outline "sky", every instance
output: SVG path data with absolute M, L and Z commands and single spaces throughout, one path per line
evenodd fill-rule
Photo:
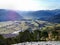
M 4 9 L 15 10 L 27 11 L 31 11 L 42 10 L 49 10 L 56 9 L 60 9 L 60 0 L 0 0 L 0 9 Z

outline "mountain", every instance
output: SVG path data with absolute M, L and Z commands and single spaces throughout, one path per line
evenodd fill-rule
M 16 20 L 27 19 L 25 18 L 30 19 L 35 19 L 33 20 L 37 19 L 50 22 L 59 23 L 60 23 L 60 9 L 50 10 L 45 10 L 33 11 L 16 11 L 10 10 L 0 9 L 0 22 L 3 21 L 12 21 Z
M 58 17 L 57 13 L 58 15 L 60 13 L 60 9 L 57 9 L 53 10 L 45 10 L 33 11 L 26 11 L 20 12 L 22 11 L 18 12 L 18 13 L 22 15 L 24 17 L 30 19 L 39 19 L 45 21 L 53 22 L 57 23 L 55 22 L 59 23 L 60 21 L 60 14 Z M 59 18 L 58 20 L 55 18 L 53 17 L 55 17 Z M 53 20 L 53 18 L 54 18 L 54 19 Z
M 59 13 L 55 15 L 51 18 L 53 22 L 60 23 L 60 13 Z
M 36 17 L 36 19 L 49 16 L 52 16 L 53 14 L 51 11 L 47 10 L 41 10 L 39 11 L 33 11 L 23 12 L 19 12 L 21 15 L 27 18 L 30 18 L 35 19 Z
M 0 22 L 3 21 L 10 21 L 19 20 L 23 18 L 22 16 L 15 11 L 10 10 L 0 9 Z

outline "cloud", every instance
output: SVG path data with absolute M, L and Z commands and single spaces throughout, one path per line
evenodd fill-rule
M 24 11 L 33 10 L 38 10 L 51 9 L 60 8 L 59 4 L 60 5 L 59 1 L 56 2 L 56 0 L 52 0 L 54 1 L 50 0 L 46 1 L 48 0 L 0 0 L 0 9 L 5 9 L 18 10 L 24 10 L 22 11 L 26 10 Z

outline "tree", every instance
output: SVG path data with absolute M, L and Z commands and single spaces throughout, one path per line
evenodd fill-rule
M 45 40 L 46 42 L 46 38 L 48 37 L 48 32 L 46 31 L 41 31 L 41 40 Z
M 58 32 L 57 31 L 53 31 L 52 33 L 54 40 L 58 40 Z
M 31 41 L 30 32 L 27 30 L 26 30 L 21 34 L 20 35 L 20 41 L 23 42 Z
M 34 31 L 33 35 L 34 33 L 33 37 L 34 35 L 34 40 L 37 41 L 39 41 L 41 36 L 41 31 L 37 30 L 34 30 Z
M 4 38 L 1 34 L 0 36 L 0 45 L 6 45 L 6 43 Z

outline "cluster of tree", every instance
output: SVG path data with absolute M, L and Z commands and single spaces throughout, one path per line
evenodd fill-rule
M 32 42 L 36 41 L 34 42 L 39 41 L 43 41 L 56 40 L 60 40 L 58 37 L 58 32 L 55 30 L 59 29 L 60 31 L 60 28 L 58 27 L 52 27 L 54 28 L 50 27 L 47 27 L 47 28 L 43 30 L 43 28 L 41 32 L 41 30 L 37 30 L 31 31 L 28 29 L 23 32 L 19 32 L 19 35 L 15 37 L 10 38 L 6 38 L 6 39 L 2 37 L 4 36 L 0 35 L 0 45 L 9 45 L 18 43 L 27 42 Z
M 26 42 L 38 41 L 42 41 L 41 40 L 40 38 L 44 36 L 44 37 L 48 37 L 48 36 L 47 32 L 42 32 L 38 30 L 33 31 L 35 32 L 31 32 L 28 30 L 23 31 L 25 32 L 20 32 L 18 36 L 10 38 L 5 38 L 7 39 L 3 38 L 2 34 L 0 37 L 0 42 L 1 40 L 0 45 L 9 45 L 17 43 Z

